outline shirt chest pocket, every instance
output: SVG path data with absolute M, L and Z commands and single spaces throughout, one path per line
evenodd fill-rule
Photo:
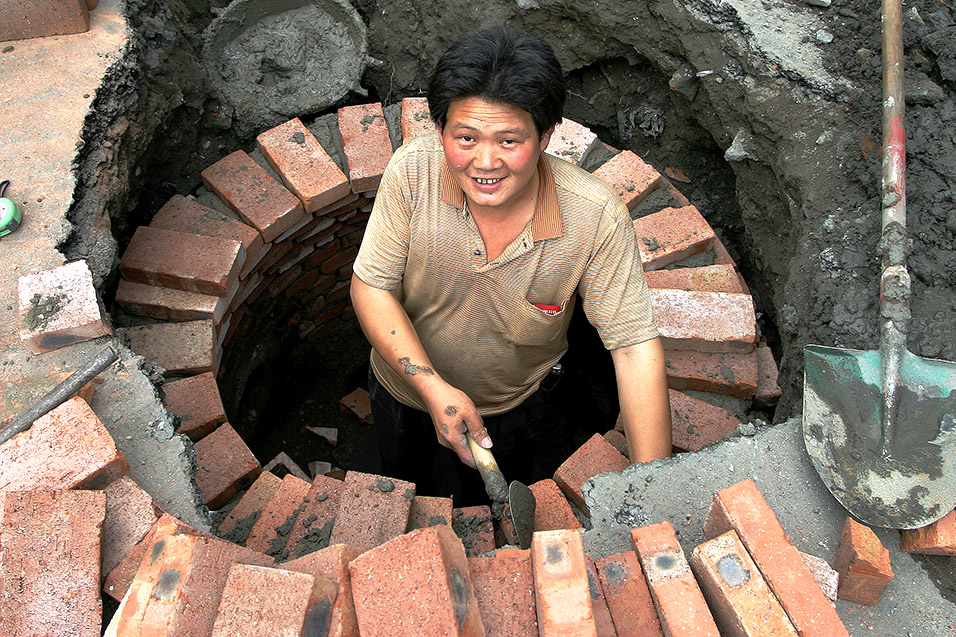
M 560 310 L 555 313 L 541 309 L 524 299 L 513 299 L 500 317 L 500 333 L 510 342 L 519 346 L 544 346 L 550 344 L 565 335 L 572 308 L 566 300 L 559 306 Z

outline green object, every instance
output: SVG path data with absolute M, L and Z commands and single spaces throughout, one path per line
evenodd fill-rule
M 18 228 L 22 221 L 22 211 L 16 202 L 9 198 L 2 196 L 9 184 L 9 180 L 4 180 L 0 185 L 0 238 L 4 237 Z

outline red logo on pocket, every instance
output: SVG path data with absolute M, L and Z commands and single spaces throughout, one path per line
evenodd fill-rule
M 561 306 L 555 305 L 538 304 L 534 304 L 537 308 L 541 310 L 545 313 L 552 316 L 557 314 L 562 310 Z

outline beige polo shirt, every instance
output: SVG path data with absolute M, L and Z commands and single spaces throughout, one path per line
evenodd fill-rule
M 410 140 L 394 154 L 382 179 L 353 272 L 369 286 L 393 291 L 408 315 L 436 371 L 445 380 L 468 395 L 483 416 L 507 412 L 528 397 L 567 349 L 567 328 L 578 293 L 589 321 L 595 326 L 608 350 L 632 345 L 657 336 L 647 288 L 628 211 L 610 185 L 563 160 L 544 154 L 539 162 L 539 190 L 536 210 L 530 223 L 496 260 L 488 263 L 481 235 L 465 204 L 464 194 L 448 169 L 437 133 Z M 428 411 L 418 394 L 373 350 L 370 363 L 378 379 L 399 402 Z M 560 305 L 561 311 L 552 316 L 534 305 Z

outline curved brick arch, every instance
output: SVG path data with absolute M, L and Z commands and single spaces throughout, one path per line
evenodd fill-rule
M 138 229 L 120 263 L 122 278 L 115 299 L 129 312 L 161 320 L 157 324 L 127 329 L 133 349 L 185 378 L 166 385 L 167 408 L 185 417 L 179 431 L 196 441 L 199 486 L 208 505 L 217 508 L 255 480 L 236 508 L 259 522 L 246 529 L 235 516 L 226 520 L 230 539 L 283 560 L 301 555 L 306 560 L 326 544 L 345 484 L 322 475 L 278 478 L 263 470 L 240 437 L 228 426 L 214 377 L 222 353 L 236 333 L 252 324 L 246 309 L 259 298 L 270 304 L 291 304 L 299 337 L 313 342 L 342 321 L 354 318 L 348 299 L 348 280 L 379 181 L 393 149 L 386 114 L 379 103 L 340 108 L 336 121 L 340 141 L 295 119 L 260 134 L 255 153 L 236 151 L 203 171 L 204 191 L 193 197 L 174 196 L 156 215 L 149 226 Z M 631 211 L 661 331 L 668 345 L 668 373 L 674 417 L 675 447 L 692 452 L 731 433 L 740 421 L 729 412 L 674 389 L 693 389 L 751 400 L 759 393 L 754 305 L 733 262 L 705 220 L 669 180 L 631 151 L 620 152 L 603 144 L 591 130 L 566 118 L 556 131 L 546 152 L 580 165 L 596 150 L 611 157 L 592 171 L 612 185 Z M 560 467 L 553 478 L 533 485 L 541 504 L 540 530 L 577 527 L 568 499 L 586 514 L 581 488 L 592 475 L 626 466 L 626 445 L 619 431 L 593 437 Z M 400 106 L 401 141 L 433 131 L 424 98 L 406 98 Z M 452 519 L 452 502 L 439 498 L 414 498 L 414 507 L 401 506 L 400 519 Z M 157 538 L 149 536 L 110 575 L 108 590 L 119 598 L 131 586 L 136 562 Z M 282 519 L 288 518 L 293 541 L 276 549 Z M 166 520 L 166 533 L 193 533 L 188 527 Z M 494 542 L 491 537 L 466 541 L 466 546 Z M 456 509 L 455 517 L 481 513 Z M 339 538 L 348 536 L 348 529 L 335 528 Z M 348 473 L 360 484 L 366 474 Z M 404 523 L 389 534 L 402 535 Z

